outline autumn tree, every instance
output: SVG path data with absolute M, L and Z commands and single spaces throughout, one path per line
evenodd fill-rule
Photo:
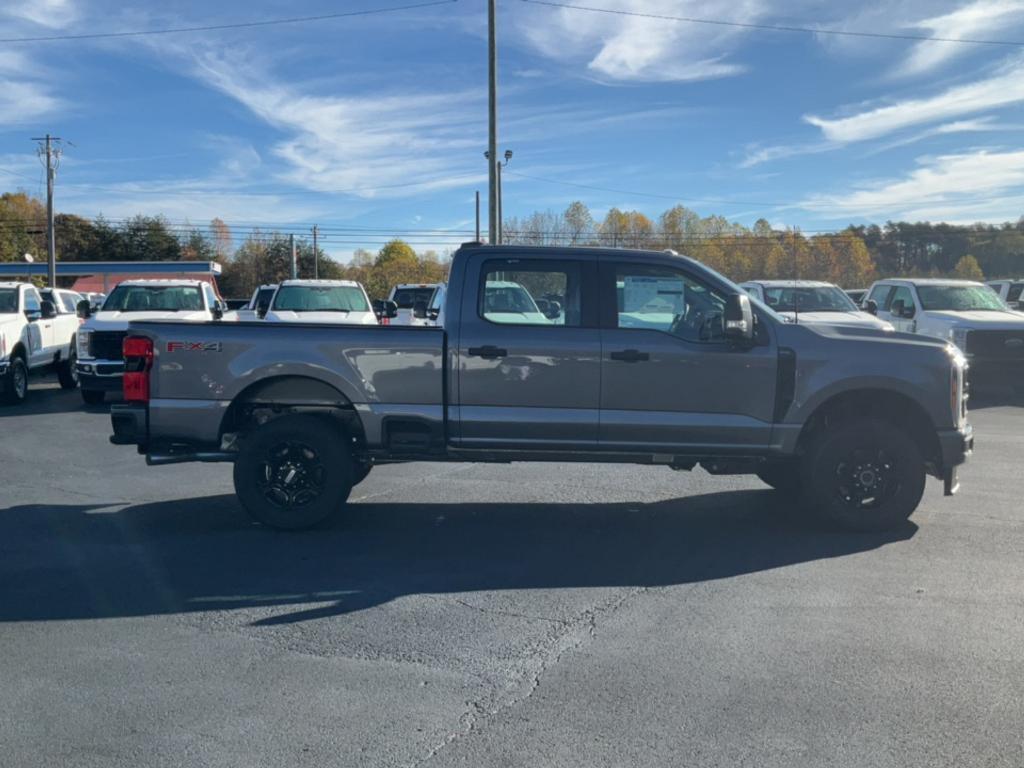
M 976 258 L 972 255 L 966 254 L 957 261 L 953 271 L 954 276 L 961 279 L 980 281 L 984 279 L 984 274 Z

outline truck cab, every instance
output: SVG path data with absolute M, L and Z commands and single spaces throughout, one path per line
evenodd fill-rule
M 365 290 L 360 283 L 348 280 L 296 280 L 283 280 L 275 291 L 264 315 L 265 321 L 287 323 L 317 323 L 341 325 L 378 325 L 378 319 L 372 308 Z
M 756 280 L 742 283 L 741 287 L 760 302 L 766 304 L 790 322 L 861 326 L 893 331 L 892 324 L 862 310 L 847 293 L 837 286 L 830 283 L 817 281 L 779 280 Z
M 430 326 L 430 322 L 427 312 L 437 291 L 444 284 L 432 283 L 430 284 L 401 284 L 393 286 L 389 293 L 388 300 L 394 301 L 397 306 L 397 315 L 390 320 L 390 325 L 419 326 Z
M 53 300 L 62 298 L 51 291 L 45 299 L 33 284 L 18 282 L 0 282 L 0 396 L 8 403 L 17 404 L 24 401 L 28 393 L 29 374 L 51 370 L 56 370 L 62 388 L 71 389 L 78 385 L 75 370 L 76 336 L 80 322 L 75 314 L 64 311 L 63 303 L 60 312 Z
M 93 313 L 90 306 L 80 305 L 80 311 L 85 320 L 77 337 L 77 369 L 83 401 L 87 404 L 101 404 L 108 393 L 120 394 L 124 369 L 122 343 L 130 323 L 135 320 L 172 319 L 191 322 L 208 321 L 221 318 L 227 305 L 218 297 L 210 283 L 199 280 L 152 280 L 124 280 L 110 292 L 99 311 Z
M 1024 301 L 1022 301 L 1022 292 L 1024 292 L 1024 280 L 1020 279 L 1004 279 L 988 281 L 985 284 L 992 289 L 1007 306 L 1018 311 L 1024 309 Z

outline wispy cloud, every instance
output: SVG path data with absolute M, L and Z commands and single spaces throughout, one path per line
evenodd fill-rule
M 20 51 L 0 51 L 0 126 L 27 125 L 48 114 L 55 112 L 62 106 L 62 102 L 53 93 L 52 87 L 41 68 L 35 64 L 27 54 Z
M 800 204 L 803 209 L 837 218 L 881 216 L 913 220 L 973 217 L 978 220 L 1003 218 L 1016 205 L 1015 217 L 1020 214 L 1020 198 L 1024 196 L 1024 151 L 1006 151 L 976 150 L 964 153 L 918 158 L 917 167 L 901 178 L 884 179 L 858 185 L 853 191 L 839 194 L 821 194 L 810 197 Z
M 0 17 L 7 17 L 54 29 L 63 28 L 77 20 L 78 16 L 78 10 L 74 0 L 6 0 L 0 10 Z
M 911 26 L 925 30 L 933 36 L 953 40 L 979 38 L 998 33 L 1005 33 L 1008 29 L 1024 20 L 1024 0 L 976 0 L 949 13 L 924 19 Z M 916 44 L 910 54 L 897 70 L 897 74 L 918 75 L 934 70 L 955 57 L 969 53 L 973 47 L 953 42 L 924 42 Z
M 700 80 L 735 75 L 745 70 L 745 66 L 728 58 L 745 33 L 740 29 L 724 27 L 720 28 L 627 16 L 531 6 L 517 15 L 516 22 L 519 31 L 536 50 L 546 57 L 568 63 L 584 63 L 591 76 L 600 79 L 655 82 Z M 601 7 L 615 7 L 629 12 L 669 15 L 690 15 L 748 22 L 760 20 L 768 10 L 765 0 L 704 0 L 625 0 Z
M 903 129 L 992 109 L 1024 101 L 1024 59 L 1014 58 L 991 77 L 951 88 L 930 97 L 908 99 L 843 117 L 829 119 L 811 115 L 804 116 L 805 121 L 819 128 L 828 140 L 841 143 L 847 143 L 878 138 Z

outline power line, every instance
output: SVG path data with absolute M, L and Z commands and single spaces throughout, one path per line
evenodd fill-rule
M 343 18 L 364 16 L 450 4 L 459 0 L 429 0 L 431 1 L 392 7 L 309 16 L 253 21 L 129 31 L 117 32 L 104 32 L 0 39 L 0 43 L 19 43 L 120 38 L 170 34 L 252 28 L 333 20 Z
M 526 3 L 557 8 L 644 18 L 767 31 L 885 39 L 920 42 L 939 42 L 1016 47 L 1024 47 L 1024 41 L 937 37 L 920 35 L 846 30 L 729 21 L 717 19 L 675 16 L 586 6 L 542 0 L 520 0 Z

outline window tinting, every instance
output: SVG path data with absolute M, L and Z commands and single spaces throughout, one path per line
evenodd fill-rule
M 393 300 L 395 301 L 399 309 L 412 309 L 417 301 L 429 302 L 435 292 L 436 288 L 432 286 L 424 288 L 404 288 L 396 289 Z
M 575 263 L 556 267 L 524 266 L 517 259 L 503 262 L 488 262 L 485 266 L 485 277 L 480 298 L 480 315 L 488 321 L 500 324 L 581 326 L 580 269 Z

